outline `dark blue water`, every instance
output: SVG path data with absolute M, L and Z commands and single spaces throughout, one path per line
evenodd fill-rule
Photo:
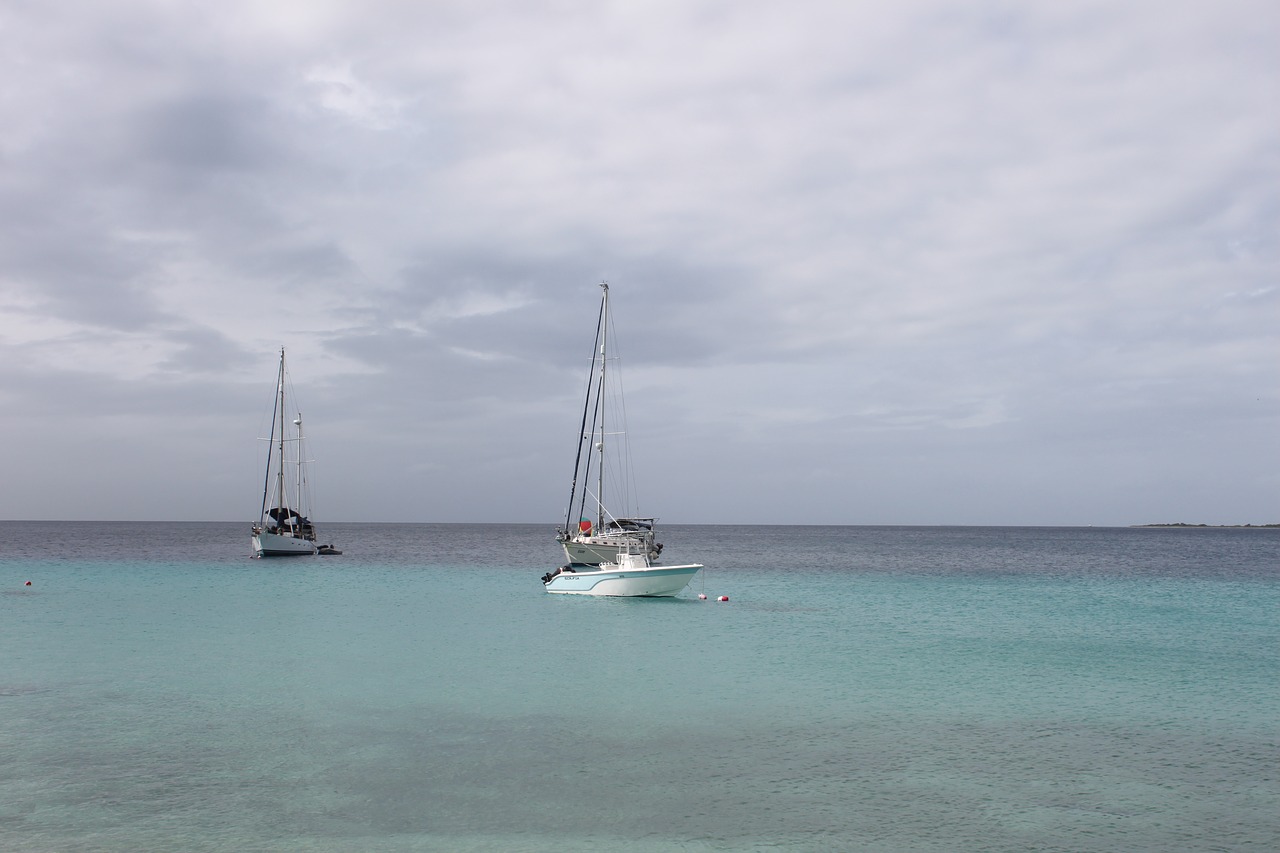
M 667 526 L 663 538 L 669 560 L 704 562 L 708 570 L 677 600 L 599 600 L 545 595 L 537 578 L 560 561 L 550 525 L 323 525 L 321 535 L 345 550 L 343 557 L 249 560 L 248 524 L 10 523 L 0 523 L 0 849 L 30 851 L 432 850 L 1181 851 L 1280 850 L 1280 530 Z

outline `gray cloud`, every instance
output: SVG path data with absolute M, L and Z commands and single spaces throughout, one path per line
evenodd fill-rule
M 241 518 L 254 506 L 254 435 L 280 346 L 289 347 L 334 518 L 426 520 L 557 518 L 601 279 L 611 281 L 645 503 L 669 521 L 944 523 L 1126 523 L 1152 520 L 1271 521 L 1277 495 L 1277 233 L 1280 133 L 1273 106 L 1280 14 L 1266 2 L 1132 2 L 1025 8 L 914 2 L 873 9 L 825 2 L 655 4 L 635 8 L 520 4 L 237 4 L 211 12 L 130 3 L 21 5 L 5 11 L 0 67 L 10 82 L 0 102 L 0 326 L 2 430 L 28 453 L 0 468 L 9 486 L 0 517 L 41 517 L 54 505 L 79 517 Z M 168 451 L 204 491 L 175 504 L 160 484 L 175 472 L 152 462 Z

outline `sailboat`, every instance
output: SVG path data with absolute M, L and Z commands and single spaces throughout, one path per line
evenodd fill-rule
M 255 557 L 285 556 L 310 556 L 319 553 L 341 553 L 330 545 L 318 546 L 315 526 L 310 519 L 310 491 L 306 473 L 301 413 L 289 421 L 286 394 L 287 380 L 285 351 L 282 347 L 278 372 L 269 450 L 264 478 L 263 498 L 259 521 L 252 526 L 252 549 Z
M 565 566 L 542 577 L 547 592 L 596 595 L 671 596 L 678 594 L 703 565 L 658 566 L 663 545 L 656 541 L 656 518 L 614 513 L 628 502 L 631 464 L 626 445 L 620 384 L 609 353 L 612 331 L 608 283 L 601 283 L 602 295 L 592 362 L 589 373 L 567 514 L 556 534 L 568 561 Z

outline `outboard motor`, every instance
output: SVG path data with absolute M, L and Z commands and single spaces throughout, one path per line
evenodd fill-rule
M 549 572 L 542 577 L 542 581 L 544 585 L 550 582 L 555 577 L 560 574 L 565 572 L 570 573 L 575 573 L 571 566 L 566 565 L 557 568 L 555 572 Z

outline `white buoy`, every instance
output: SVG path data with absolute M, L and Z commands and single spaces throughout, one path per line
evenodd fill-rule
M 706 600 L 707 597 L 705 593 L 699 593 L 698 598 L 701 600 Z

